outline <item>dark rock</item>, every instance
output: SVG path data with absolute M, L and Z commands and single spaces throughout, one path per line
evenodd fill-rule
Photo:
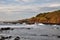
M 39 36 L 36 34 L 31 34 L 31 36 Z
M 7 38 L 2 36 L 1 39 L 5 39 Z
M 2 36 L 1 39 L 8 39 L 12 38 L 12 36 L 6 37 Z
M 4 39 L 0 39 L 1 40 L 6 40 Z
M 57 36 L 57 38 L 60 38 L 60 36 Z
M 59 29 L 59 27 L 55 28 L 58 29 Z
M 29 30 L 32 28 L 27 28 Z
M 12 36 L 9 36 L 9 38 L 12 38 Z
M 47 35 L 39 35 L 42 36 L 49 36 Z
M 20 37 L 17 36 L 14 40 L 20 40 Z
M 13 28 L 8 27 L 6 28 L 1 28 L 0 30 L 13 30 Z

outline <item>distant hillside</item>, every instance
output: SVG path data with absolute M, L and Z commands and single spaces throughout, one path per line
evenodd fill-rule
M 42 13 L 39 14 L 35 17 L 39 19 L 39 22 L 44 23 L 60 23 L 60 10 L 52 12 Z
M 41 23 L 49 23 L 56 24 L 60 24 L 60 10 L 56 10 L 58 11 L 49 12 L 45 13 L 41 13 L 37 15 L 35 16 L 37 17 L 33 17 L 31 18 L 18 21 L 19 22 L 24 23 L 24 22 L 28 24 Z

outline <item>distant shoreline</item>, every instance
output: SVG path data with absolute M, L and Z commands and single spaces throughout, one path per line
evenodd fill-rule
M 44 23 L 42 24 L 51 25 L 60 25 L 60 23 Z

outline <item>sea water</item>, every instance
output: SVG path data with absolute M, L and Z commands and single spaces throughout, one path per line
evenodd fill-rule
M 23 24 L 20 24 L 16 25 L 0 25 L 0 28 L 10 27 L 15 29 L 13 30 L 4 30 L 2 33 L 0 30 L 0 37 L 1 35 L 5 36 L 9 36 L 9 35 L 13 37 L 10 39 L 5 39 L 8 40 L 14 40 L 17 36 L 20 37 L 20 40 L 60 40 L 60 38 L 56 37 L 60 35 L 60 26 L 58 25 L 37 25 L 35 24 L 31 25 Z M 58 26 L 58 30 L 57 28 Z

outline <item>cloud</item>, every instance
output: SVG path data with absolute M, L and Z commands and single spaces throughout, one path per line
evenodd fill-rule
M 60 9 L 60 4 L 45 4 L 41 5 L 37 4 L 39 5 L 35 4 L 37 5 L 4 5 L 0 6 L 0 13 L 3 13 L 7 15 L 19 14 L 23 14 L 21 13 L 26 14 L 26 13 L 29 14 L 34 14 L 32 13 L 38 14 L 36 13 L 44 12 L 56 10 Z M 48 5 L 49 5 L 49 6 L 48 7 Z
M 34 16 L 41 12 L 45 12 L 49 11 L 58 10 L 60 9 L 60 0 L 0 0 L 0 18 L 3 19 L 9 20 L 7 19 L 12 20 L 13 20 L 25 18 Z
M 21 0 L 21 1 L 25 2 L 29 2 L 33 0 Z M 20 1 L 20 0 L 19 0 L 19 1 Z
M 60 6 L 60 4 L 53 4 L 49 5 L 49 7 L 56 7 Z
M 25 12 L 31 11 L 35 11 L 35 12 L 40 10 L 42 8 L 48 7 L 46 8 L 51 7 L 59 7 L 60 5 L 60 4 L 45 4 L 41 5 L 6 5 L 2 6 L 4 5 L 0 6 L 0 10 L 1 12 L 5 11 L 3 12 L 7 12 L 20 11 L 20 12 L 23 11 L 27 11 Z M 43 10 L 42 9 L 42 11 L 43 11 Z

